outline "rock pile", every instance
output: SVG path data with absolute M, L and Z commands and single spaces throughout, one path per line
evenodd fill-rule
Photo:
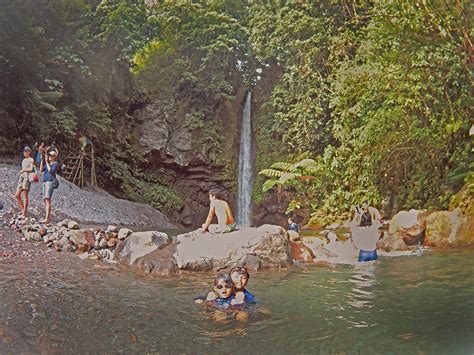
M 49 226 L 45 226 L 37 222 L 35 218 L 22 218 L 18 217 L 13 219 L 8 223 L 10 227 L 18 230 L 23 235 L 22 239 L 27 241 L 40 242 L 45 243 L 47 247 L 53 248 L 57 251 L 84 253 L 80 258 L 99 259 L 113 261 L 113 252 L 118 242 L 127 238 L 133 232 L 125 228 L 119 230 L 116 226 L 109 225 L 105 231 L 99 228 L 80 228 L 79 224 L 74 220 L 66 219 L 60 222 L 56 225 Z

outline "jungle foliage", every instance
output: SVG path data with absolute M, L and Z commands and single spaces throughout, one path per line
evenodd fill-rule
M 233 99 L 238 88 L 249 85 L 263 92 L 254 117 L 257 141 L 257 168 L 263 171 L 256 184 L 259 190 L 291 189 L 295 197 L 288 210 L 307 208 L 317 216 L 333 216 L 349 211 L 351 205 L 367 198 L 379 206 L 385 203 L 387 211 L 404 208 L 445 208 L 473 171 L 472 140 L 468 133 L 472 123 L 472 4 L 467 1 L 416 1 L 390 0 L 381 2 L 342 0 L 306 1 L 262 0 L 169 1 L 161 0 L 52 0 L 48 1 L 11 1 L 0 12 L 0 73 L 0 136 L 3 152 L 15 152 L 23 144 L 41 140 L 58 142 L 65 145 L 83 135 L 93 138 L 96 148 L 102 185 L 122 196 L 148 202 L 164 210 L 179 208 L 182 199 L 168 180 L 145 172 L 145 158 L 133 148 L 138 139 L 134 112 L 153 100 L 161 103 L 169 118 L 177 127 L 192 128 L 192 148 L 208 160 L 222 160 L 223 134 L 227 124 L 219 119 L 219 106 Z
M 387 214 L 393 209 L 412 208 L 447 208 L 451 196 L 460 189 L 473 170 L 472 141 L 468 133 L 472 123 L 472 45 L 471 41 L 472 9 L 468 2 L 385 1 L 381 2 L 322 1 L 316 6 L 306 2 L 282 2 L 276 7 L 265 4 L 252 8 L 254 28 L 250 39 L 260 59 L 277 61 L 282 68 L 281 80 L 274 88 L 271 99 L 274 109 L 274 119 L 282 123 L 283 137 L 290 155 L 307 152 L 316 160 L 309 173 L 312 177 L 310 187 L 302 185 L 298 177 L 290 178 L 281 163 L 260 173 L 270 178 L 263 188 L 279 183 L 294 191 L 296 198 L 290 205 L 310 207 L 315 218 L 338 215 L 363 199 L 368 199 L 378 206 L 384 205 Z

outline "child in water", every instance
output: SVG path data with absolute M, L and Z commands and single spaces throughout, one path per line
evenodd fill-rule
M 253 295 L 246 290 L 245 287 L 248 284 L 249 274 L 245 267 L 235 267 L 230 270 L 229 275 L 233 283 L 234 289 L 234 295 L 235 293 L 234 299 L 230 301 L 232 305 L 237 305 L 247 303 L 255 303 L 255 299 Z
M 233 295 L 234 287 L 232 281 L 229 275 L 224 274 L 220 274 L 215 277 L 214 283 L 214 290 L 208 293 L 205 299 L 198 297 L 200 298 L 195 299 L 195 303 L 202 303 L 205 301 L 213 304 L 220 307 L 225 308 L 229 307 L 233 303 L 231 303 L 234 298 L 234 293 Z

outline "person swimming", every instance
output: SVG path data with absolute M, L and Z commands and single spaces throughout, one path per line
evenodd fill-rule
M 234 292 L 234 286 L 232 280 L 230 276 L 225 274 L 218 274 L 214 280 L 214 290 L 209 292 L 205 298 L 200 296 L 196 297 L 195 302 L 200 304 L 201 303 L 206 302 L 207 304 L 216 306 L 220 308 L 227 308 L 232 305 L 232 301 L 235 297 Z
M 242 267 L 235 267 L 230 270 L 229 275 L 233 283 L 234 289 L 234 294 L 235 294 L 234 298 L 231 302 L 232 305 L 244 304 L 252 304 L 256 303 L 255 297 L 249 292 L 245 288 L 248 282 L 249 278 L 249 274 L 246 268 Z

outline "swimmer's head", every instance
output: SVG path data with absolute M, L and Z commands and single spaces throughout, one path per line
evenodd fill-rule
M 235 267 L 230 270 L 229 274 L 231 278 L 234 285 L 235 289 L 240 290 L 244 289 L 248 282 L 249 276 L 249 274 L 246 268 L 242 267 Z
M 214 283 L 214 290 L 220 298 L 225 299 L 229 298 L 232 294 L 233 290 L 233 284 L 231 279 L 229 275 L 224 274 L 220 274 L 215 278 Z

